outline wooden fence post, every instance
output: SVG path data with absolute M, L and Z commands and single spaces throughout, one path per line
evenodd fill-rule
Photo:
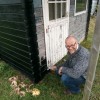
M 100 51 L 100 4 L 99 2 L 98 8 L 96 22 L 95 31 L 94 32 L 93 41 L 90 53 L 89 67 L 87 75 L 86 83 L 84 89 L 83 99 L 81 100 L 89 100 L 90 95 L 93 83 L 95 75 L 96 68 L 97 64 Z

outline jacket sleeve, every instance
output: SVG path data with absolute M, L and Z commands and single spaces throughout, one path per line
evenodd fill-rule
M 78 59 L 77 63 L 71 68 L 65 67 L 62 68 L 62 73 L 66 74 L 73 78 L 79 78 L 86 70 L 88 66 L 88 59 L 84 57 L 81 57 L 81 59 Z

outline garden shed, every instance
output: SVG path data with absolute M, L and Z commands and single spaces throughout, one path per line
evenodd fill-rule
M 45 74 L 48 68 L 56 63 L 63 58 L 66 54 L 65 42 L 65 38 L 70 34 L 74 35 L 78 40 L 80 42 L 84 39 L 86 30 L 87 18 L 87 0 L 0 0 L 0 55 L 1 59 L 2 59 L 10 64 L 15 67 L 19 69 L 23 72 L 25 73 L 35 82 L 39 81 Z

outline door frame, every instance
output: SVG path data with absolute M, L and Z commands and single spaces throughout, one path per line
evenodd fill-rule
M 50 23 L 49 18 L 49 13 L 46 12 L 50 12 L 47 10 L 50 10 L 46 8 L 48 8 L 48 0 L 42 0 L 43 14 L 44 25 L 45 39 L 46 52 L 47 66 L 49 70 L 48 63 L 48 57 L 47 59 L 48 55 L 48 49 L 47 45 L 46 45 L 48 41 L 47 40 L 47 28 L 49 27 L 46 27 L 50 24 L 51 25 L 55 23 L 57 23 L 57 22 L 58 20 L 58 22 L 59 24 L 60 20 L 66 21 L 66 18 L 60 19 L 57 20 L 57 21 L 51 21 Z M 68 24 L 68 28 L 67 31 L 68 29 L 67 33 L 69 34 L 69 19 L 70 5 L 70 0 L 67 0 L 67 12 L 65 12 L 69 15 L 67 15 L 68 19 L 67 23 L 68 22 L 67 26 Z

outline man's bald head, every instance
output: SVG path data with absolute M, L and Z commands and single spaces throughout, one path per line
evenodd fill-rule
M 77 42 L 78 43 L 77 39 L 73 36 L 68 36 L 65 40 L 65 42 L 71 42 L 72 43 Z

